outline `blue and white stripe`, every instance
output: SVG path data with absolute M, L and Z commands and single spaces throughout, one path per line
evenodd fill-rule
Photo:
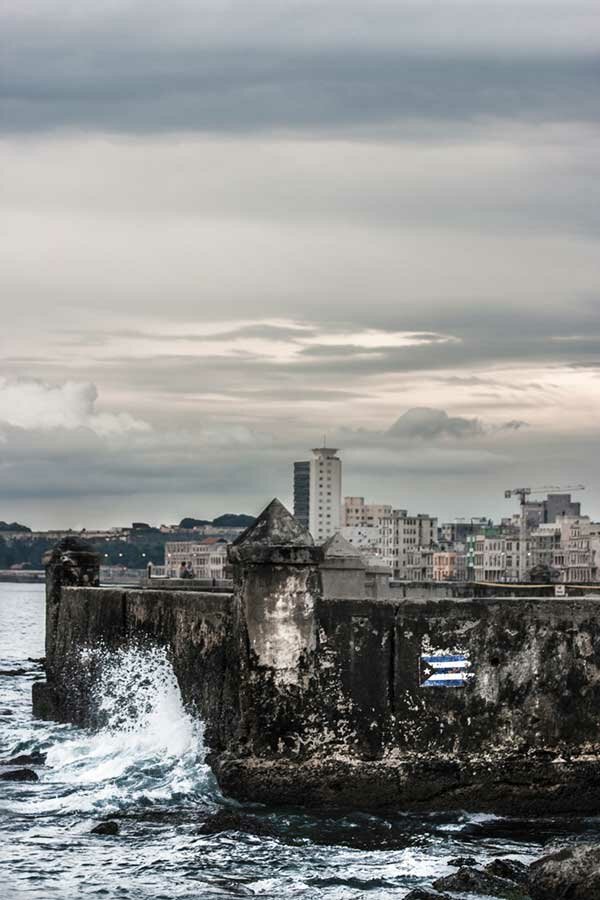
M 422 654 L 421 659 L 421 687 L 464 687 L 473 673 L 469 671 L 471 663 L 466 654 L 458 654 L 450 655 L 438 654 L 428 655 Z

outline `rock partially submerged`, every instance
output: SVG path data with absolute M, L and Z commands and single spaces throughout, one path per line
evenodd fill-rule
M 0 773 L 0 780 L 4 781 L 23 782 L 35 782 L 39 781 L 39 777 L 33 770 L 26 768 L 20 768 L 22 769 L 11 770 Z
M 447 860 L 447 864 L 451 866 L 459 868 L 467 866 L 474 866 L 477 864 L 477 860 L 473 857 L 457 857 Z
M 228 831 L 237 831 L 260 836 L 274 837 L 278 835 L 273 827 L 268 823 L 255 816 L 246 814 L 231 810 L 221 810 L 206 819 L 198 829 L 198 834 L 209 835 L 216 834 Z
M 405 896 L 404 900 L 452 900 L 449 894 L 443 894 L 431 889 L 419 887 L 411 891 Z
M 35 751 L 29 754 L 21 754 L 0 760 L 0 766 L 7 766 L 18 765 L 22 766 L 37 765 L 44 765 L 46 758 L 46 754 Z
M 600 845 L 585 844 L 564 849 L 556 853 L 546 856 L 532 864 L 529 875 L 529 888 L 531 900 L 600 900 Z
M 98 824 L 98 825 L 91 829 L 91 834 L 106 835 L 115 835 L 119 834 L 120 829 L 118 823 L 114 821 L 110 820 Z
M 497 858 L 483 868 L 485 872 L 498 877 L 515 882 L 517 884 L 527 886 L 529 878 L 529 867 L 520 861 L 506 858 Z
M 526 900 L 528 894 L 525 888 L 516 882 L 470 866 L 463 866 L 456 872 L 433 881 L 433 888 L 437 890 L 458 892 L 485 895 L 501 898 L 505 900 Z

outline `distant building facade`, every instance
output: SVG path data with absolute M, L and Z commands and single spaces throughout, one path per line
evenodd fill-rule
M 553 523 L 564 517 L 577 518 L 581 517 L 581 503 L 572 501 L 570 493 L 549 493 L 544 501 L 529 500 L 525 502 L 524 507 L 528 528 L 533 528 L 540 525 Z
M 433 552 L 432 559 L 432 577 L 434 581 L 464 581 L 466 576 L 466 555 L 464 549 L 460 550 L 458 548 L 454 550 L 441 550 Z
M 424 514 L 409 516 L 407 510 L 395 509 L 381 519 L 383 563 L 391 569 L 394 578 L 414 580 L 408 570 L 408 554 L 413 551 L 431 549 L 437 540 L 437 518 Z M 433 563 L 432 559 L 427 562 L 427 567 L 431 569 L 431 579 L 433 575 Z
M 305 528 L 310 530 L 310 461 L 298 461 L 294 463 L 294 475 L 293 494 L 294 516 Z
M 309 502 L 309 530 L 317 544 L 321 544 L 328 538 L 340 530 L 341 524 L 342 470 L 342 461 L 337 455 L 337 449 L 324 447 L 313 449 L 313 457 L 310 461 Z
M 388 504 L 369 504 L 365 503 L 364 497 L 345 497 L 342 509 L 342 527 L 362 527 L 379 526 L 383 517 L 392 513 L 392 506 Z
M 381 527 L 377 525 L 341 526 L 340 533 L 343 538 L 359 550 L 366 559 L 372 562 L 376 561 L 381 563 L 382 550 L 381 546 L 382 542 Z
M 227 540 L 211 538 L 201 542 L 184 541 L 170 542 L 165 543 L 165 577 L 179 577 L 181 566 L 185 563 L 192 571 L 195 578 L 221 580 L 226 577 L 227 555 Z
M 434 552 L 433 547 L 416 547 L 407 550 L 405 556 L 405 561 L 403 567 L 395 569 L 393 577 L 412 582 L 430 582 L 434 580 L 434 570 L 433 566 Z
M 468 536 L 477 533 L 483 528 L 491 525 L 492 521 L 484 517 L 474 517 L 469 520 L 458 520 L 450 522 L 444 522 L 439 527 L 439 541 L 445 543 L 453 544 L 459 542 L 465 542 Z

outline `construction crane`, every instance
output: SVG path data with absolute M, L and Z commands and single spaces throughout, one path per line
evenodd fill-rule
M 521 509 L 520 518 L 519 550 L 520 566 L 520 579 L 524 580 L 527 563 L 527 524 L 526 505 L 528 496 L 535 493 L 559 492 L 584 490 L 585 486 L 581 484 L 558 486 L 523 487 L 505 490 L 504 495 L 507 499 L 513 496 L 519 496 Z

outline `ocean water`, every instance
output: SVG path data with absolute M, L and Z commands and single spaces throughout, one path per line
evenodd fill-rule
M 107 724 L 98 732 L 34 720 L 31 711 L 31 683 L 43 673 L 37 659 L 44 654 L 44 587 L 0 583 L 0 759 L 24 753 L 45 753 L 45 764 L 33 766 L 41 779 L 36 783 L 0 782 L 0 896 L 5 900 L 98 897 L 163 900 L 178 898 L 300 898 L 326 900 L 402 898 L 414 887 L 451 871 L 447 859 L 468 854 L 482 863 L 501 855 L 528 861 L 564 843 L 598 835 L 599 827 L 595 820 L 534 822 L 516 822 L 470 813 L 376 816 L 358 811 L 344 815 L 326 811 L 314 816 L 297 809 L 276 809 L 236 804 L 222 796 L 205 762 L 202 725 L 185 710 L 168 660 L 159 650 L 116 654 L 99 690 Z M 204 819 L 223 808 L 255 816 L 272 831 L 267 837 L 235 831 L 212 835 L 198 833 Z M 91 834 L 92 827 L 109 818 L 119 822 L 120 833 L 114 837 Z M 21 668 L 24 674 L 4 674 Z

